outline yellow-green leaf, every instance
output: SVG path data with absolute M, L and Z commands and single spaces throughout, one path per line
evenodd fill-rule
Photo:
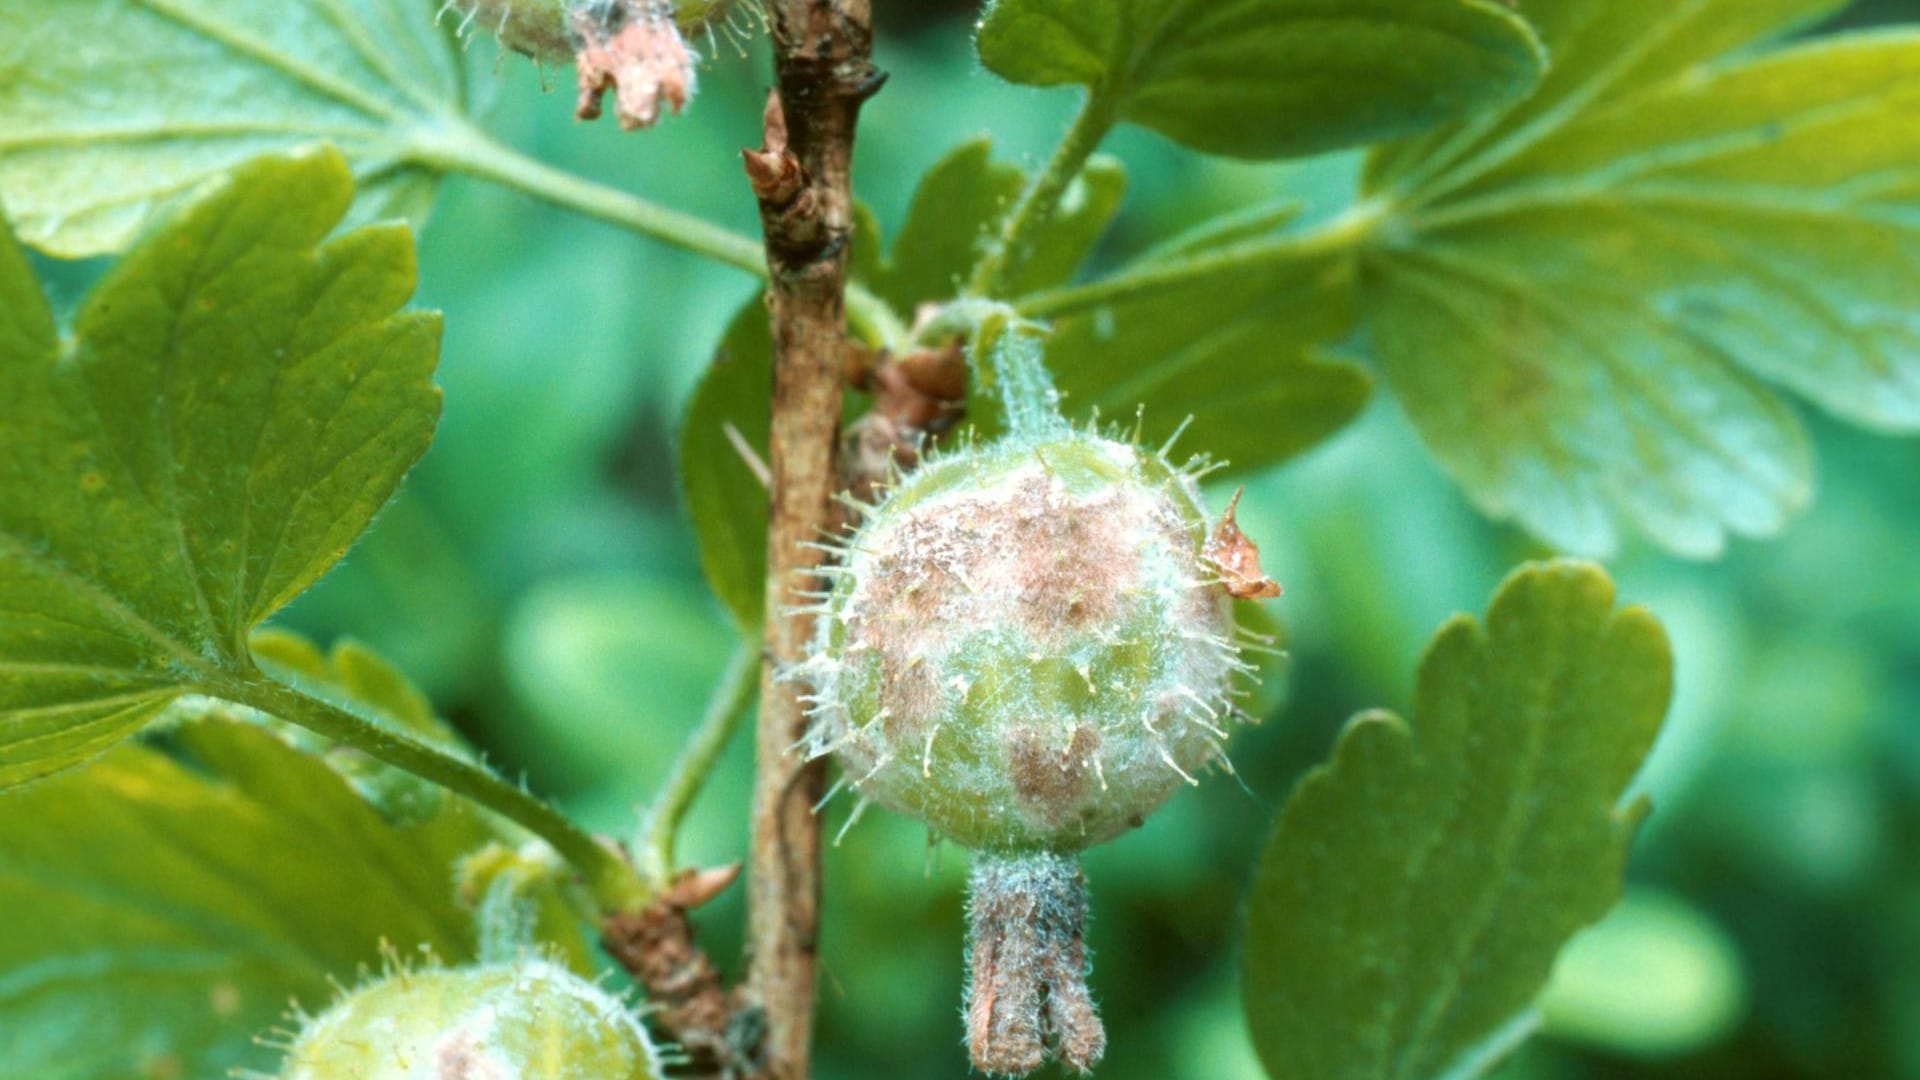
M 174 735 L 194 768 L 139 743 L 124 744 L 99 761 L 23 791 L 0 794 L 0 911 L 6 912 L 7 932 L 0 935 L 0 1058 L 11 1076 L 66 1080 L 223 1076 L 236 1067 L 271 1068 L 275 1053 L 253 1041 L 280 1022 L 291 998 L 315 1012 L 331 999 L 330 977 L 350 984 L 362 965 L 378 965 L 382 942 L 415 961 L 423 948 L 454 964 L 474 957 L 475 940 L 470 918 L 454 896 L 455 860 L 494 836 L 477 809 L 451 805 L 426 825 L 391 826 L 324 765 L 254 725 L 209 720 L 186 725 Z
M 437 317 L 397 311 L 414 289 L 412 237 L 403 226 L 370 227 L 328 238 L 352 199 L 353 183 L 345 161 L 329 152 L 254 163 L 139 246 L 88 297 L 69 336 L 59 336 L 25 262 L 9 240 L 0 240 L 0 294 L 9 300 L 0 333 L 0 690 L 0 789 L 90 758 L 139 728 L 171 699 L 251 675 L 248 632 L 311 584 L 344 554 L 426 448 L 438 413 L 438 392 L 430 380 L 439 347 Z
M 1274 1080 L 1426 1080 L 1477 1075 L 1529 1028 L 1529 1008 L 1562 944 L 1616 901 L 1628 843 L 1645 804 L 1623 794 L 1657 734 L 1671 690 L 1671 658 L 1663 631 L 1642 608 L 1615 610 L 1612 584 L 1590 563 L 1557 562 L 1524 566 L 1501 586 L 1483 623 L 1460 615 L 1437 634 L 1421 663 L 1413 719 L 1370 712 L 1352 720 L 1328 762 L 1304 778 L 1282 813 L 1251 886 L 1243 997 L 1256 1048 Z
M 361 181 L 356 220 L 424 214 L 437 175 L 414 156 L 417 137 L 461 116 L 464 92 L 461 55 L 449 28 L 435 27 L 435 0 L 0 0 L 0 187 L 7 211 L 23 242 L 53 253 L 75 257 L 122 250 L 159 214 L 250 158 L 327 142 L 343 150 Z

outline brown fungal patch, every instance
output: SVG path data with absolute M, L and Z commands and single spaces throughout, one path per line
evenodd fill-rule
M 1005 742 L 1009 777 L 1018 798 L 1049 828 L 1056 828 L 1070 820 L 1078 810 L 1094 780 L 1093 760 L 1103 742 L 1099 730 L 1088 723 L 1075 723 L 1063 746 L 1048 731 L 1032 726 L 1018 726 L 1008 731 Z
M 1085 500 L 1055 494 L 1044 477 L 1036 477 L 1025 486 L 1026 494 L 1007 556 L 1013 561 L 1008 570 L 1018 579 L 1018 606 L 1013 616 L 1038 639 L 1049 640 L 1113 618 L 1127 585 L 1137 571 L 1138 559 L 1133 543 L 1141 532 L 1141 506 L 1124 491 L 1115 488 Z
M 437 1080 L 504 1080 L 500 1072 L 488 1058 L 471 1033 L 460 1029 L 442 1039 L 434 1051 L 434 1074 Z
M 882 699 L 889 704 L 888 712 L 882 720 L 882 727 L 889 740 L 916 740 L 924 737 L 925 720 L 940 707 L 940 689 L 933 678 L 930 666 L 921 655 L 902 657 L 883 653 L 881 660 Z

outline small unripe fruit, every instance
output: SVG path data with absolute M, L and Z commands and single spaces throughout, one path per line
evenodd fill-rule
M 1063 427 L 1045 437 L 967 449 L 919 467 L 885 498 L 853 536 L 824 605 L 808 675 L 815 687 L 816 749 L 835 751 L 856 790 L 971 848 L 1002 852 L 1081 850 L 1137 825 L 1178 787 L 1219 757 L 1238 658 L 1230 598 L 1205 558 L 1209 526 L 1194 482 L 1153 452 Z
M 663 1072 L 645 1030 L 620 1001 L 563 968 L 546 960 L 531 960 L 465 969 L 433 969 L 395 973 L 349 994 L 306 1026 L 289 1050 L 280 1080 L 656 1080 Z
M 920 464 L 871 508 L 822 573 L 832 584 L 817 597 L 814 649 L 798 674 L 812 685 L 811 753 L 834 753 L 855 790 L 978 852 L 970 879 L 967 1029 L 972 1064 L 989 1075 L 1025 1075 L 1051 1057 L 1071 1071 L 1091 1072 L 1107 1042 L 1087 984 L 1086 890 L 1076 853 L 1139 824 L 1178 788 L 1223 756 L 1237 675 L 1250 671 L 1235 643 L 1234 600 L 1277 596 L 1279 588 L 1260 572 L 1256 549 L 1234 524 L 1234 503 L 1210 523 L 1194 478 L 1158 453 L 1068 426 L 1044 363 L 1044 330 L 989 302 L 952 308 L 949 317 L 968 321 L 978 388 L 997 391 L 1005 437 Z

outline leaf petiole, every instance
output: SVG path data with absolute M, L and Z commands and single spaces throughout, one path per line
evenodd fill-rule
M 993 296 L 1004 289 L 1023 264 L 1036 234 L 1051 221 L 1068 186 L 1078 177 L 1093 153 L 1117 121 L 1118 97 L 1103 86 L 1092 88 L 1044 168 L 1032 178 L 1013 208 L 1003 220 L 993 243 L 975 266 L 965 294 L 976 298 Z
M 760 641 L 756 636 L 738 644 L 695 733 L 688 742 L 645 819 L 633 847 L 649 886 L 657 892 L 670 884 L 675 868 L 674 842 L 682 821 L 751 705 L 758 686 L 761 661 Z
M 1378 235 L 1394 208 L 1386 201 L 1362 202 L 1313 229 L 1229 245 L 1174 257 L 1139 261 L 1109 277 L 1080 285 L 1071 285 L 1036 293 L 1013 301 L 1012 305 L 1024 318 L 1055 319 L 1136 298 L 1216 274 L 1255 270 L 1264 266 L 1320 259 L 1357 249 Z
M 478 129 L 461 123 L 419 135 L 407 144 L 405 155 L 427 167 L 494 182 L 568 210 L 625 228 L 632 232 L 765 279 L 767 272 L 762 242 L 691 215 L 550 165 L 516 150 Z M 872 344 L 893 348 L 903 341 L 908 332 L 896 313 L 883 301 L 865 289 L 849 283 L 845 302 L 850 328 Z
M 544 840 L 581 874 L 602 913 L 638 910 L 651 898 L 651 892 L 624 859 L 549 805 L 484 768 L 411 738 L 345 707 L 256 673 L 230 678 L 207 692 L 299 725 L 336 742 L 349 745 L 378 760 L 435 783 L 517 823 Z

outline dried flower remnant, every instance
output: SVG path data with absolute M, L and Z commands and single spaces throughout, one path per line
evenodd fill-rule
M 459 14 L 461 34 L 483 31 L 495 34 L 505 47 L 542 61 L 575 63 L 577 79 L 576 117 L 587 121 L 601 116 L 605 94 L 613 93 L 615 117 L 625 131 L 651 127 L 668 111 L 678 115 L 695 93 L 697 56 L 683 35 L 704 29 L 710 36 L 715 23 L 730 27 L 728 4 L 710 1 L 675 4 L 665 0 L 445 0 L 440 15 Z
M 1283 592 L 1278 583 L 1265 576 L 1260 567 L 1258 547 L 1238 528 L 1235 516 L 1238 505 L 1244 491 L 1243 487 L 1236 491 L 1209 537 L 1204 553 L 1205 557 L 1220 573 L 1222 581 L 1229 594 L 1237 599 L 1261 599 L 1277 597 Z
M 575 59 L 579 93 L 575 116 L 587 121 L 601 116 L 603 95 L 611 89 L 615 100 L 615 117 L 624 131 L 654 126 L 661 116 L 663 106 L 678 116 L 695 91 L 695 57 L 674 21 L 672 4 L 642 0 L 621 0 L 617 3 L 589 3 L 570 14 L 577 51 Z
M 1087 910 L 1084 876 L 1073 856 L 1038 853 L 1020 856 L 979 855 L 970 876 L 967 1031 L 973 1065 L 988 1074 L 1021 1075 L 1039 1068 L 1049 1051 L 1063 1066 L 1081 1073 L 1091 1072 L 1105 1052 L 1106 1035 L 1086 983 L 1089 966 L 1084 939 Z

